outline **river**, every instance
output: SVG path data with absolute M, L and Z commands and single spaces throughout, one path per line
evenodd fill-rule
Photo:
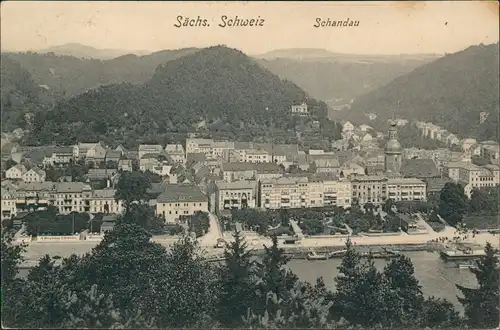
M 440 258 L 438 253 L 424 252 L 404 252 L 406 256 L 410 257 L 414 265 L 415 270 L 415 274 L 420 283 L 424 295 L 448 299 L 463 314 L 463 307 L 457 300 L 458 289 L 454 286 L 457 284 L 470 287 L 474 287 L 477 283 L 475 278 L 471 271 L 467 269 L 459 269 L 456 263 L 452 262 L 445 262 Z M 289 261 L 288 265 L 292 271 L 296 274 L 303 280 L 314 283 L 319 276 L 323 277 L 325 284 L 331 289 L 335 288 L 333 278 L 339 274 L 337 267 L 338 267 L 342 259 L 333 259 L 321 261 L 311 261 L 297 259 Z M 378 269 L 382 270 L 387 261 L 380 259 L 376 259 L 375 264 Z
M 473 274 L 467 269 L 459 269 L 456 263 L 452 262 L 445 262 L 439 257 L 438 253 L 424 252 L 405 252 L 404 254 L 411 258 L 414 264 L 416 276 L 420 283 L 424 295 L 448 299 L 463 314 L 463 308 L 457 299 L 458 289 L 456 289 L 455 284 L 459 284 L 470 287 L 474 287 L 477 283 Z M 335 288 L 333 278 L 339 274 L 337 269 L 342 259 L 333 259 L 322 261 L 310 261 L 298 259 L 290 260 L 288 265 L 291 270 L 298 275 L 300 279 L 314 283 L 319 276 L 323 277 L 325 284 L 331 289 Z M 382 270 L 387 261 L 380 259 L 375 259 L 375 265 Z M 26 276 L 29 271 L 25 269 L 20 269 L 20 276 Z

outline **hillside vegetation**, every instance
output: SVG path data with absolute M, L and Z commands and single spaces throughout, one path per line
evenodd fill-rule
M 143 84 L 151 78 L 157 66 L 169 61 L 197 51 L 194 47 L 178 50 L 166 50 L 142 56 L 129 54 L 108 60 L 104 60 L 89 58 L 78 58 L 73 56 L 59 55 L 52 53 L 41 54 L 29 52 L 25 53 L 3 53 L 2 57 L 7 57 L 17 62 L 32 75 L 35 83 L 48 86 L 57 98 L 74 96 L 103 85 L 118 83 L 124 83 Z
M 261 68 L 255 61 L 237 50 L 218 46 L 204 49 L 194 53 L 168 62 L 158 67 L 150 81 L 143 85 L 117 84 L 100 87 L 59 103 L 51 111 L 38 115 L 29 143 L 48 143 L 55 142 L 63 144 L 75 143 L 79 141 L 102 139 L 132 145 L 142 142 L 154 142 L 161 143 L 184 136 L 189 132 L 197 131 L 199 135 L 251 141 L 261 138 L 270 139 L 278 143 L 295 142 L 295 122 L 288 113 L 292 103 L 306 100 L 316 117 L 321 120 L 323 139 L 327 142 L 339 136 L 335 125 L 326 118 L 326 104 L 307 97 L 306 93 L 293 83 L 282 80 L 270 72 Z
M 381 86 L 396 78 L 437 57 L 439 55 L 421 55 L 375 56 L 333 53 L 325 50 L 296 49 L 298 50 L 281 50 L 257 56 L 258 63 L 283 79 L 290 80 L 306 91 L 313 97 L 323 100 L 329 100 L 337 98 L 352 98 Z M 98 87 L 102 85 L 120 83 L 144 84 L 151 79 L 157 66 L 200 50 L 193 48 L 174 50 L 164 50 L 141 56 L 130 54 L 108 59 L 112 54 L 116 55 L 123 51 L 111 50 L 101 50 L 78 44 L 68 44 L 44 50 L 37 53 L 32 52 L 20 53 L 2 53 L 17 62 L 32 75 L 36 84 L 48 86 L 55 98 L 70 97 Z
M 26 124 L 24 118 L 25 114 L 32 113 L 42 110 L 44 106 L 45 97 L 43 90 L 34 82 L 33 78 L 29 72 L 25 70 L 16 62 L 7 57 L 1 56 L 1 117 L 2 131 L 10 131 L 19 127 L 24 128 Z
M 398 117 L 414 120 L 430 121 L 464 137 L 474 137 L 481 140 L 498 140 L 499 94 L 499 60 L 498 44 L 473 46 L 464 50 L 444 57 L 418 68 L 413 71 L 394 80 L 385 86 L 360 97 L 355 100 L 349 112 L 338 113 L 338 115 L 357 122 L 365 122 L 369 119 L 363 113 L 376 113 L 382 122 L 392 117 L 393 113 Z M 488 119 L 481 125 L 479 121 L 481 111 L 489 113 Z

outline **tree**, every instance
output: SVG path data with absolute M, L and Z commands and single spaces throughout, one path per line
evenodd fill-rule
M 154 328 L 155 322 L 154 318 L 146 320 L 140 309 L 133 312 L 128 311 L 122 312 L 114 306 L 112 294 L 108 295 L 102 293 L 97 287 L 97 285 L 93 285 L 89 291 L 76 292 L 69 289 L 67 293 L 63 298 L 63 308 L 67 315 L 62 324 L 64 328 L 104 328 L 109 329 L 132 328 L 143 328 L 147 329 Z
M 14 232 L 9 230 L 4 230 L 1 234 L 1 303 L 2 323 L 8 326 L 14 325 L 20 316 L 17 307 L 18 301 L 17 296 L 24 286 L 24 281 L 18 278 L 19 266 L 23 259 L 22 255 L 26 247 L 24 244 L 16 244 L 13 242 Z
M 498 202 L 499 198 L 500 186 L 495 187 L 485 187 L 480 189 L 476 188 L 472 189 L 471 198 L 469 204 L 471 213 L 480 214 L 487 214 L 494 215 L 498 214 Z
M 188 217 L 188 219 L 189 231 L 194 232 L 196 236 L 196 237 L 200 237 L 204 235 L 208 232 L 210 225 L 209 217 L 208 213 L 199 211 L 197 211 L 192 215 Z
M 197 242 L 188 236 L 182 236 L 171 248 L 167 253 L 165 262 L 167 266 L 159 282 L 159 286 L 150 293 L 157 296 L 152 306 L 157 306 L 157 315 L 160 327 L 168 327 L 205 328 L 214 323 L 213 318 L 216 312 L 216 308 L 220 290 L 216 272 L 206 260 Z
M 234 241 L 226 244 L 224 253 L 225 261 L 224 265 L 219 269 L 220 275 L 220 297 L 218 309 L 218 319 L 221 324 L 227 327 L 236 327 L 241 324 L 241 316 L 246 315 L 248 308 L 254 304 L 256 299 L 255 291 L 257 287 L 256 271 L 255 266 L 251 259 L 251 251 L 248 250 L 246 242 L 241 236 L 239 232 L 235 231 L 233 235 Z
M 345 318 L 350 324 L 370 327 L 376 324 L 380 324 L 384 317 L 382 313 L 383 305 L 381 292 L 382 286 L 382 275 L 376 270 L 372 259 L 362 263 L 360 254 L 352 248 L 352 244 L 349 239 L 346 245 L 347 252 L 338 268 L 340 275 L 335 278 L 336 285 L 336 289 L 333 308 L 335 319 Z
M 384 285 L 383 292 L 384 296 L 383 298 L 386 311 L 383 314 L 387 317 L 384 321 L 384 326 L 411 326 L 414 322 L 414 317 L 421 309 L 424 298 L 418 281 L 415 277 L 413 264 L 409 258 L 401 254 L 398 258 L 391 260 L 385 267 L 383 273 L 383 279 Z
M 116 187 L 115 199 L 123 201 L 125 208 L 128 209 L 133 202 L 138 202 L 140 203 L 148 200 L 147 191 L 151 187 L 151 183 L 146 175 L 141 172 L 138 171 L 134 172 L 125 172 L 121 173 L 121 174 Z
M 118 222 L 129 223 L 134 223 L 140 226 L 151 234 L 158 235 L 165 233 L 165 222 L 163 218 L 156 215 L 154 208 L 146 204 L 140 204 L 132 203 L 129 207 L 125 212 L 123 216 L 119 218 Z
M 267 294 L 263 308 L 264 312 L 261 314 L 256 314 L 253 310 L 249 310 L 243 321 L 244 328 L 271 329 L 282 328 L 282 329 L 305 328 L 333 328 L 333 326 L 329 321 L 329 312 L 332 302 L 327 302 L 324 296 L 318 296 L 313 294 L 317 290 L 302 282 L 296 282 L 284 298 L 279 298 L 277 294 L 270 292 Z
M 456 311 L 452 303 L 445 299 L 431 297 L 424 300 L 421 308 L 417 316 L 418 321 L 415 323 L 422 328 L 427 327 L 435 328 L 440 327 L 457 329 L 462 328 L 462 319 L 461 319 L 458 311 Z
M 278 299 L 283 299 L 289 290 L 294 286 L 298 279 L 296 275 L 292 273 L 289 269 L 285 268 L 290 258 L 284 255 L 284 250 L 278 247 L 277 235 L 272 235 L 272 246 L 268 247 L 264 245 L 265 252 L 261 264 L 260 262 L 259 271 L 261 280 L 259 281 L 258 292 L 260 299 L 258 306 L 254 306 L 254 309 L 258 314 L 263 315 L 263 309 L 262 309 L 269 293 L 276 294 Z
M 500 285 L 498 268 L 499 261 L 491 244 L 488 242 L 485 248 L 486 255 L 475 263 L 477 268 L 471 269 L 477 280 L 478 284 L 478 288 L 467 288 L 457 284 L 457 288 L 461 291 L 463 297 L 458 297 L 459 302 L 464 306 L 467 323 L 473 327 L 486 328 L 492 328 L 497 326 L 500 318 L 499 309 L 500 309 L 499 290 Z
M 465 196 L 463 187 L 459 184 L 448 182 L 450 183 L 446 183 L 440 193 L 439 214 L 447 221 L 452 225 L 455 225 L 461 222 L 463 215 L 467 212 L 468 204 L 467 197 Z

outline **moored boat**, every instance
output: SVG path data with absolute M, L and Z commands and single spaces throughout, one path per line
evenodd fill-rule
M 484 250 L 473 250 L 469 248 L 467 249 L 461 249 L 445 250 L 440 252 L 441 257 L 446 261 L 452 260 L 456 261 L 457 260 L 475 260 L 485 256 L 485 254 Z
M 344 249 L 344 250 L 335 251 L 328 253 L 328 258 L 342 258 L 346 255 L 347 251 L 347 250 Z
M 314 251 L 315 250 L 309 250 L 311 251 L 307 254 L 306 259 L 311 261 L 316 260 L 328 260 L 329 255 L 321 253 L 319 254 Z

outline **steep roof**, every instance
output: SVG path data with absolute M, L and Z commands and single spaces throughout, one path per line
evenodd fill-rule
M 409 159 L 405 160 L 400 170 L 400 171 L 405 177 L 426 178 L 440 177 L 439 171 L 432 159 Z
M 187 202 L 207 202 L 208 198 L 201 190 L 198 186 L 187 184 L 166 184 L 165 187 L 165 191 L 159 195 L 157 199 L 157 203 Z

